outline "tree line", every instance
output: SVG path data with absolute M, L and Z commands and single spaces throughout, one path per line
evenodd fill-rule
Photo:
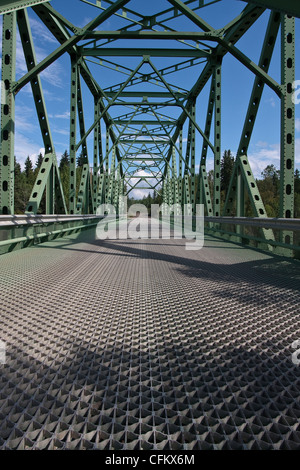
M 279 218 L 280 202 L 280 172 L 273 164 L 269 164 L 261 173 L 261 177 L 256 179 L 257 186 L 265 206 L 266 212 L 268 217 L 275 218 Z M 221 160 L 221 170 L 220 174 L 221 184 L 221 213 L 226 201 L 226 197 L 234 167 L 235 161 L 235 157 L 230 150 L 225 150 Z M 128 205 L 139 203 L 144 204 L 150 210 L 151 204 L 162 204 L 162 197 L 161 190 L 150 192 L 140 200 L 130 199 Z M 294 208 L 294 218 L 300 218 L 300 171 L 296 168 L 294 176 L 295 191 Z M 245 192 L 245 216 L 251 217 L 254 215 L 248 195 Z M 211 198 L 213 197 L 214 175 L 214 170 L 208 171 L 208 180 Z M 233 203 L 232 212 L 233 216 L 235 212 L 235 203 Z
M 29 155 L 25 161 L 23 171 L 20 164 L 15 157 L 14 173 L 15 177 L 15 213 L 20 215 L 24 213 L 32 191 L 33 186 L 43 161 L 43 156 L 40 152 L 34 165 Z M 261 177 L 256 180 L 257 185 L 266 209 L 268 217 L 279 217 L 280 179 L 280 172 L 273 164 L 269 164 L 261 173 Z M 221 162 L 221 210 L 225 203 L 226 195 L 230 182 L 235 160 L 234 156 L 230 150 L 225 150 Z M 60 156 L 59 167 L 62 185 L 65 197 L 67 203 L 69 199 L 69 172 L 70 158 L 67 150 Z M 149 210 L 152 204 L 162 204 L 162 199 L 161 190 L 156 190 L 139 200 L 129 198 L 128 205 L 136 203 L 143 203 Z M 294 178 L 295 190 L 294 213 L 294 218 L 300 218 L 300 171 L 296 168 Z M 87 158 L 81 153 L 76 160 L 76 170 L 77 192 L 78 192 L 82 170 L 82 166 L 87 162 Z M 253 216 L 252 210 L 249 198 L 246 194 L 245 205 L 246 203 L 245 216 Z M 212 169 L 208 174 L 208 178 L 211 194 L 213 194 L 213 185 L 214 173 Z M 45 213 L 45 196 L 44 194 L 39 211 L 41 213 Z
M 20 164 L 15 157 L 14 171 L 15 183 L 14 193 L 15 201 L 15 214 L 22 214 L 24 213 L 32 191 L 34 183 L 37 177 L 38 173 L 43 161 L 43 156 L 40 152 L 35 163 L 34 164 L 29 156 L 25 160 L 23 171 Z M 67 149 L 65 152 L 61 155 L 59 163 L 59 168 L 62 186 L 64 192 L 66 203 L 68 205 L 69 196 L 69 192 L 70 170 L 69 172 L 70 160 Z M 77 186 L 76 191 L 78 193 L 83 165 L 87 163 L 87 157 L 82 153 L 77 157 L 76 164 L 76 180 Z M 45 213 L 45 208 L 46 200 L 44 194 L 40 204 L 39 213 Z
M 266 210 L 267 216 L 273 218 L 278 218 L 280 215 L 280 170 L 273 164 L 268 164 L 261 173 L 260 178 L 255 179 L 257 186 Z M 230 150 L 226 150 L 223 155 L 221 163 L 221 207 L 225 205 L 226 194 L 229 187 L 230 181 L 234 166 L 235 159 Z M 295 194 L 294 203 L 294 218 L 300 218 L 300 171 L 296 168 L 294 175 L 294 190 Z M 245 191 L 245 216 L 249 217 L 254 216 L 249 197 L 247 191 Z M 210 184 L 212 190 L 213 178 L 213 171 L 211 171 L 209 175 Z

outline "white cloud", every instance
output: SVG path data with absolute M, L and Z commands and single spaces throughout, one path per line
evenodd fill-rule
M 297 168 L 299 168 L 300 166 L 300 138 L 297 138 L 295 141 L 295 163 Z
M 47 47 L 41 47 L 43 43 L 47 46 L 51 43 L 55 43 L 58 47 L 59 45 L 53 36 L 46 30 L 40 28 L 42 25 L 34 20 L 35 27 L 33 29 L 34 45 L 37 62 L 38 63 L 48 56 L 49 52 Z M 45 69 L 40 75 L 42 80 L 56 87 L 63 87 L 63 82 L 62 77 L 63 73 L 63 69 L 57 60 L 55 62 Z M 24 76 L 28 71 L 25 60 L 21 41 L 19 33 L 17 34 L 16 57 L 16 78 L 17 80 Z M 0 34 L 0 42 L 2 42 L 2 28 Z M 38 31 L 34 30 L 37 25 Z M 30 93 L 32 89 L 29 87 Z
M 273 96 L 271 97 L 270 98 L 265 100 L 266 103 L 270 104 L 271 107 L 275 108 L 276 106 L 276 101 L 274 97 Z
M 138 188 L 141 186 L 143 187 L 147 187 L 147 181 L 143 180 L 142 181 L 138 183 L 134 189 L 129 193 L 129 197 L 132 197 L 136 199 L 141 199 L 145 196 L 148 196 L 149 192 L 152 194 L 153 193 L 153 189 L 149 186 L 150 187 L 146 189 L 142 189 Z M 129 178 L 131 179 L 127 180 L 129 184 L 127 186 L 129 191 L 130 188 L 129 183 L 132 187 L 133 186 L 138 182 L 138 179 L 142 177 L 153 176 L 150 172 L 140 169 L 142 170 L 138 170 L 134 175 L 134 178 Z M 148 184 L 155 186 L 155 185 L 158 181 L 160 177 L 159 173 L 158 175 L 158 179 L 149 179 L 149 183 Z
M 65 112 L 61 114 L 57 114 L 53 115 L 54 114 L 49 114 L 49 118 L 60 119 L 69 119 L 70 117 L 70 113 L 69 111 L 65 111 Z
M 300 118 L 296 118 L 295 124 L 295 128 L 297 132 L 300 132 Z
M 64 135 L 69 137 L 70 133 L 68 130 L 64 129 L 53 128 L 52 130 L 53 134 L 55 133 L 57 134 Z
M 36 125 L 37 124 L 33 122 L 33 117 L 34 109 L 31 109 L 30 107 L 19 104 L 17 105 L 16 106 L 16 115 L 15 113 L 16 118 L 15 122 L 16 128 L 17 131 L 26 132 L 33 132 L 37 129 Z
M 26 159 L 29 155 L 34 165 L 40 152 L 44 155 L 45 150 L 42 148 L 35 142 L 20 132 L 16 131 L 15 146 L 15 155 L 18 162 L 23 167 Z
M 263 143 L 263 146 L 257 143 L 258 150 L 255 152 L 248 155 L 249 162 L 250 164 L 255 178 L 261 178 L 261 172 L 265 169 L 267 165 L 273 164 L 277 169 L 280 169 L 280 143 L 271 145 Z M 300 138 L 295 140 L 295 167 L 299 167 L 300 163 Z
M 59 62 L 57 61 L 53 63 L 43 71 L 42 71 L 40 75 L 41 79 L 42 80 L 53 86 L 57 88 L 62 88 L 64 87 L 63 76 L 63 70 Z
M 268 147 L 268 143 L 264 141 L 258 141 L 256 144 L 257 147 L 265 148 Z
M 148 197 L 149 191 L 152 195 L 152 190 L 145 190 L 136 188 L 130 192 L 129 195 L 130 198 L 138 199 L 143 199 L 144 196 Z
M 60 45 L 59 44 L 55 37 L 51 34 L 49 30 L 38 20 L 35 18 L 30 18 L 30 24 L 32 32 L 33 39 L 46 44 L 52 43 L 57 45 L 58 46 Z
M 80 24 L 78 26 L 79 28 L 83 28 L 91 22 L 92 18 L 90 17 L 84 17 L 84 18 Z
M 182 138 L 182 143 L 187 143 L 188 139 L 186 138 Z M 178 144 L 179 146 L 180 141 L 181 140 L 177 139 L 176 144 Z
M 249 162 L 253 173 L 255 178 L 260 178 L 261 172 L 265 169 L 267 165 L 273 164 L 278 170 L 280 166 L 280 144 L 276 144 L 274 145 L 270 145 L 262 147 L 257 145 L 258 149 L 257 151 L 253 153 L 248 155 Z

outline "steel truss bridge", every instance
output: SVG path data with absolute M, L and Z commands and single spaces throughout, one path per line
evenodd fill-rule
M 297 0 L 235 1 L 241 6 L 239 15 L 217 30 L 204 19 L 207 9 L 226 9 L 226 0 L 163 0 L 152 3 L 133 0 L 74 0 L 73 6 L 94 15 L 84 27 L 76 26 L 60 12 L 59 2 L 36 0 L 1 0 L 0 13 L 3 17 L 2 50 L 0 189 L 1 351 L 0 438 L 1 449 L 199 450 L 204 449 L 300 449 L 299 362 L 300 337 L 299 304 L 299 219 L 294 219 L 295 125 L 295 23 L 300 16 L 300 6 Z M 185 240 L 173 238 L 104 240 L 95 239 L 95 227 L 103 219 L 98 206 L 114 206 L 121 225 L 124 207 L 119 202 L 137 188 L 162 194 L 163 207 L 173 207 L 171 216 L 175 217 L 177 208 L 188 204 L 192 220 L 197 223 L 197 205 L 204 205 L 205 246 L 199 251 L 185 251 Z M 266 86 L 280 99 L 280 218 L 269 218 L 247 155 Z M 221 201 L 222 97 L 222 69 L 231 56 L 253 75 L 253 84 L 224 205 Z M 23 215 L 15 214 L 14 186 L 16 104 L 20 90 L 30 84 L 45 153 Z M 65 94 L 70 104 L 69 163 L 69 188 L 65 194 L 41 79 L 42 73 L 64 55 L 70 58 L 70 82 Z M 264 15 L 269 15 L 257 62 L 239 48 L 239 43 Z M 31 28 L 33 15 L 57 43 L 52 53 L 38 62 Z M 277 41 L 281 49 L 281 81 L 276 81 L 269 72 Z M 204 125 L 200 127 L 198 102 L 208 88 L 207 109 L 201 109 Z M 22 52 L 28 71 L 20 77 L 16 57 Z M 207 160 L 213 155 L 213 182 L 209 185 Z M 78 182 L 77 159 L 80 152 L 85 160 Z M 245 217 L 246 200 L 251 203 L 252 217 Z M 112 79 L 108 86 L 100 79 L 110 72 Z M 84 89 L 93 103 L 87 111 Z M 45 214 L 40 210 L 45 199 Z

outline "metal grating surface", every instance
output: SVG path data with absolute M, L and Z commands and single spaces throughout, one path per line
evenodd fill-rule
M 299 292 L 299 262 L 276 258 L 208 237 L 201 251 L 185 251 L 184 240 L 145 240 L 95 241 L 91 231 L 80 236 L 48 243 L 2 256 L 0 260 L 1 270 L 1 339 L 7 343 L 7 364 L 1 366 L 0 417 L 0 449 L 7 449 L 265 449 L 300 449 L 300 367 L 292 363 L 292 342 L 300 339 Z

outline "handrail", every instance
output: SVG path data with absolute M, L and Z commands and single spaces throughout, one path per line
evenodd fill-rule
M 0 215 L 0 228 L 3 227 L 40 224 L 53 223 L 57 223 L 70 222 L 103 218 L 103 215 L 38 215 L 26 214 L 24 215 Z
M 287 230 L 300 231 L 300 219 L 292 218 L 294 219 L 276 218 L 262 218 L 254 217 L 256 218 L 246 217 L 228 217 L 226 216 L 222 217 L 208 216 L 204 218 L 205 222 L 225 224 L 239 225 L 243 225 L 264 228 L 269 228 L 281 230 Z

